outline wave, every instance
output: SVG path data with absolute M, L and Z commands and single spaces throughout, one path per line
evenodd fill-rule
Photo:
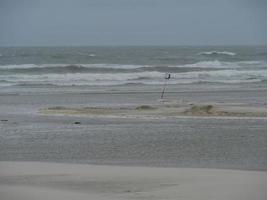
M 163 84 L 165 75 L 165 73 L 156 71 L 146 72 L 122 73 L 78 73 L 56 74 L 50 74 L 32 75 L 24 74 L 0 75 L 0 85 L 12 84 L 19 85 L 46 85 L 69 86 L 81 86 L 86 85 L 90 86 L 99 85 L 113 85 L 136 84 L 156 85 Z M 199 71 L 176 73 L 171 73 L 171 78 L 172 79 L 168 80 L 168 84 L 181 84 L 204 83 L 242 83 L 261 82 L 267 80 L 267 69 L 254 71 L 252 70 L 243 70 L 243 71 L 231 69 L 229 70 L 205 71 Z
M 215 60 L 213 61 L 207 61 L 197 62 L 192 64 L 178 65 L 159 66 L 147 65 L 135 65 L 113 64 L 38 64 L 40 65 L 34 64 L 8 65 L 0 65 L 0 72 L 3 74 L 12 74 L 16 73 L 29 74 L 49 74 L 84 73 L 116 73 L 139 72 L 153 71 L 164 72 L 178 73 L 194 71 L 210 70 L 248 68 L 267 68 L 267 63 L 262 61 L 251 61 L 229 62 L 224 62 Z
M 231 62 L 223 62 L 216 60 L 212 61 L 204 61 L 191 64 L 184 65 L 184 67 L 197 68 L 204 68 L 215 69 L 233 68 L 237 68 L 241 67 L 237 64 L 239 63 Z
M 1 80 L 0 78 L 0 87 L 3 87 L 16 85 L 17 84 L 6 80 Z
M 82 67 L 87 68 L 103 68 L 122 69 L 135 69 L 137 68 L 144 67 L 144 65 L 128 65 L 110 64 L 38 64 L 21 64 L 17 65 L 0 65 L 0 69 L 21 69 L 44 68 L 63 67 L 63 68 L 65 67 L 82 68 Z
M 135 81 L 155 79 L 160 79 L 163 73 L 157 72 L 142 72 L 140 73 L 112 73 L 104 74 L 100 73 L 88 74 L 81 73 L 55 74 L 30 75 L 12 74 L 14 75 L 0 75 L 0 81 L 7 81 L 19 84 L 42 84 L 65 85 L 116 85 L 119 83 L 127 83 L 127 81 Z
M 237 54 L 233 52 L 223 51 L 208 51 L 206 52 L 201 52 L 197 54 L 200 55 L 209 55 L 207 56 L 221 55 L 234 56 Z
M 75 73 L 108 73 L 112 72 L 116 73 L 123 72 L 132 72 L 137 71 L 142 68 L 149 68 L 149 66 L 130 65 L 126 65 L 104 64 L 71 64 L 73 65 L 65 64 L 45 64 L 41 65 L 29 64 L 24 64 L 22 65 L 4 65 L 0 66 L 0 72 L 7 74 L 21 73 L 24 74 L 47 74 L 45 73 L 54 74 Z
M 171 73 L 171 79 L 167 81 L 170 84 L 181 84 L 204 83 L 229 83 L 233 84 L 238 83 L 266 82 L 267 78 L 267 61 L 251 61 L 223 62 L 216 60 L 212 61 L 204 61 L 191 64 L 162 66 L 144 65 L 103 64 L 76 64 L 72 65 L 68 64 L 33 64 L 11 65 L 0 65 L 0 86 L 19 85 L 45 85 L 68 86 L 81 86 L 86 85 L 90 86 L 97 85 L 113 85 L 136 84 L 157 85 L 163 83 L 166 71 L 167 72 Z
M 265 64 L 266 65 L 267 64 L 266 61 L 240 61 L 235 63 L 237 63 L 237 64 L 252 65 L 261 65 Z

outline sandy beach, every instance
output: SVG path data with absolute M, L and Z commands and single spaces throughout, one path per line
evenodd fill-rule
M 210 76 L 198 68 L 189 73 L 189 78 L 181 70 L 189 70 L 187 64 L 183 67 L 166 67 L 178 71 L 173 80 L 178 82 L 166 86 L 164 98 L 160 99 L 162 88 L 162 72 L 155 73 L 150 71 L 138 72 L 142 70 L 166 70 L 158 66 L 142 66 L 92 65 L 78 66 L 8 65 L 1 70 L 8 75 L 11 81 L 17 80 L 18 84 L 1 87 L 0 94 L 0 200 L 7 200 L 74 200 L 94 199 L 99 200 L 138 199 L 147 200 L 151 199 L 192 200 L 265 200 L 267 195 L 264 187 L 267 182 L 267 90 L 266 85 L 260 82 L 233 84 L 229 82 L 227 74 L 223 69 L 221 73 L 227 82 L 221 83 L 179 84 L 188 78 L 194 82 L 195 73 L 201 73 L 196 76 L 202 79 Z M 122 77 L 117 72 L 127 73 L 127 81 L 137 80 L 144 83 L 127 83 L 120 85 L 110 84 L 110 80 L 120 82 Z M 254 71 L 242 72 L 240 78 L 248 77 Z M 217 71 L 215 67 L 209 74 L 217 80 Z M 239 67 L 252 67 L 249 61 Z M 211 62 L 214 67 L 225 63 Z M 157 82 L 150 85 L 152 76 Z M 198 61 L 197 66 L 202 67 L 203 63 Z M 231 68 L 240 63 L 232 63 Z M 87 85 L 96 82 L 100 85 Z M 198 55 L 198 50 L 192 55 Z M 99 75 L 99 70 L 104 72 Z M 33 73 L 30 77 L 27 73 Z
M 238 0 L 221 1 L 149 0 L 46 0 L 40 1 L 26 0 L 20 1 L 0 0 L 0 200 L 267 200 L 267 29 L 267 0 L 244 1 Z
M 204 200 L 211 199 L 226 200 L 249 200 L 253 199 L 258 200 L 265 200 L 267 193 L 264 186 L 267 184 L 267 172 L 229 170 L 207 169 L 173 168 L 124 167 L 114 166 L 103 166 L 68 164 L 61 164 L 30 162 L 0 162 L 0 187 L 1 199 L 6 200 L 41 200 L 45 199 L 70 200 L 74 199 L 78 200 L 93 199 L 97 200 L 114 199 L 159 199 Z

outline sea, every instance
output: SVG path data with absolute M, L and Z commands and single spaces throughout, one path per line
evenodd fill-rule
M 168 84 L 173 85 L 212 84 L 252 84 L 254 83 L 267 84 L 267 46 L 158 46 L 125 46 L 115 47 L 0 47 L 0 88 L 32 86 L 39 87 L 54 86 L 52 87 L 106 86 L 135 85 L 161 85 L 167 73 L 172 77 L 168 80 Z

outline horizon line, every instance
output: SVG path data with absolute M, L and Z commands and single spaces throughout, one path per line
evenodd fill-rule
M 1 46 L 0 44 L 0 48 L 11 48 L 36 47 L 77 47 L 236 47 L 241 46 L 239 47 L 248 46 L 267 46 L 267 42 L 266 44 L 208 44 L 184 45 L 177 45 L 157 44 L 147 44 L 141 45 L 129 44 L 111 45 L 5 45 Z

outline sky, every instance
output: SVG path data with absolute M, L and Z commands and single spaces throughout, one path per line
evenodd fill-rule
M 78 46 L 141 45 L 267 45 L 267 0 L 0 0 L 0 46 Z

